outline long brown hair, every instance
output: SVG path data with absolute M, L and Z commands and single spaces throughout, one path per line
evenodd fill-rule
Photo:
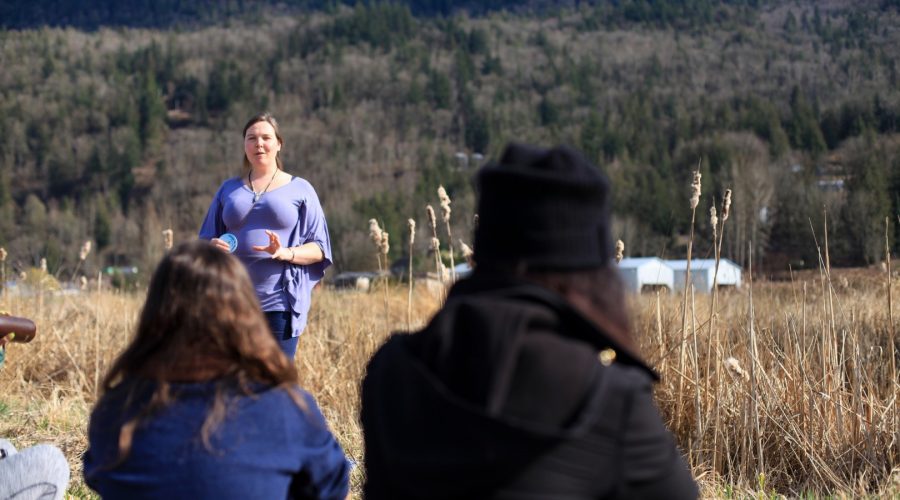
M 130 452 L 134 431 L 143 420 L 150 418 L 173 401 L 172 382 L 216 382 L 216 395 L 201 431 L 201 439 L 208 447 L 210 434 L 226 415 L 226 394 L 241 393 L 251 395 L 250 383 L 254 382 L 284 389 L 302 409 L 306 406 L 296 388 L 299 379 L 297 370 L 280 349 L 270 331 L 244 266 L 234 257 L 216 248 L 208 241 L 196 240 L 178 245 L 165 256 L 153 275 L 134 338 L 113 364 L 103 381 L 103 395 L 97 407 L 114 400 L 124 402 L 123 407 L 114 410 L 136 415 L 123 424 L 119 432 L 119 457 L 114 466 L 122 462 Z M 149 400 L 144 401 L 139 396 L 151 390 Z M 136 400 L 142 407 L 129 408 Z M 111 398 L 113 391 L 120 397 Z
M 526 270 L 520 273 L 522 277 L 554 291 L 566 298 L 568 302 L 620 345 L 631 352 L 631 354 L 639 357 L 639 353 L 633 340 L 624 284 L 616 268 L 611 265 L 602 267 L 573 271 Z
M 271 125 L 279 143 L 283 148 L 283 141 L 277 121 L 269 112 L 263 112 L 252 117 L 245 125 L 242 132 L 242 139 L 246 139 L 246 134 L 248 129 L 255 124 L 261 122 L 265 122 Z M 245 171 L 249 171 L 252 166 L 245 152 L 243 156 L 243 166 Z M 284 170 L 280 154 L 276 154 L 276 165 L 279 170 Z

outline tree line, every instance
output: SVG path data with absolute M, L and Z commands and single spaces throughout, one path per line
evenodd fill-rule
M 27 29 L 45 26 L 58 27 L 71 27 L 90 30 L 114 26 L 160 28 L 191 27 L 258 18 L 261 7 L 287 14 L 321 11 L 336 12 L 341 6 L 372 7 L 385 2 L 354 0 L 264 0 L 257 1 L 231 0 L 199 1 L 195 0 L 96 0 L 84 6 L 57 0 L 9 0 L 0 5 L 0 27 L 11 29 Z M 592 1 L 572 0 L 561 2 L 556 0 L 400 0 L 392 0 L 390 4 L 407 7 L 415 16 L 449 16 L 463 12 L 473 15 L 482 15 L 499 11 L 522 13 L 552 14 L 564 9 L 588 4 L 595 8 L 591 22 L 598 22 L 606 26 L 618 26 L 641 23 L 662 27 L 675 25 L 684 26 L 696 26 L 720 23 L 726 18 L 732 21 L 752 16 L 756 9 L 770 2 L 763 0 L 597 0 Z M 885 0 L 883 9 L 893 2 Z

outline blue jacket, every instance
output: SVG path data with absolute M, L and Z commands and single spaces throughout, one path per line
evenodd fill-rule
M 226 417 L 212 432 L 208 448 L 201 440 L 201 430 L 215 393 L 215 382 L 172 384 L 176 401 L 135 431 L 131 451 L 125 461 L 114 467 L 118 453 L 119 430 L 122 424 L 146 399 L 124 411 L 124 390 L 113 391 L 102 398 L 92 413 L 89 429 L 89 448 L 83 456 L 85 482 L 104 498 L 151 499 L 267 499 L 300 498 L 345 499 L 348 489 L 349 465 L 340 446 L 335 440 L 313 398 L 302 391 L 308 409 L 301 410 L 284 390 L 263 388 L 252 396 L 234 395 L 229 398 Z

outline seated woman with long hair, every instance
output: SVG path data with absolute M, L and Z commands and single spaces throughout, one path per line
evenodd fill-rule
M 134 339 L 114 363 L 103 382 L 103 395 L 92 412 L 89 430 L 89 448 L 84 457 L 85 482 L 105 498 L 193 498 L 346 498 L 350 466 L 311 396 L 298 386 L 298 373 L 272 337 L 243 264 L 206 241 L 194 241 L 175 247 L 161 262 L 152 279 Z

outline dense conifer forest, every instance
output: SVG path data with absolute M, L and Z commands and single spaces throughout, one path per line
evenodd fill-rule
M 886 216 L 893 243 L 900 210 L 900 85 L 900 2 L 894 1 L 630 0 L 587 2 L 460 2 L 429 0 L 389 3 L 347 3 L 330 1 L 92 2 L 90 7 L 49 0 L 0 4 L 0 245 L 8 250 L 7 268 L 20 272 L 46 258 L 50 272 L 64 278 L 118 264 L 146 269 L 162 255 L 162 229 L 173 228 L 176 239 L 193 238 L 218 183 L 241 172 L 241 126 L 258 110 L 271 110 L 282 124 L 286 170 L 312 181 L 325 207 L 340 270 L 375 267 L 366 232 L 368 218 L 381 219 L 396 241 L 390 257 L 401 258 L 407 218 L 414 217 L 425 235 L 425 203 L 436 204 L 438 185 L 444 184 L 453 200 L 453 233 L 471 244 L 475 153 L 493 159 L 510 139 L 544 144 L 569 143 L 581 149 L 613 178 L 616 227 L 629 255 L 684 256 L 691 215 L 688 203 L 691 172 L 700 165 L 703 187 L 694 255 L 708 256 L 712 231 L 704 214 L 728 187 L 735 191 L 723 254 L 746 266 L 752 245 L 753 262 L 770 273 L 816 265 L 826 212 L 831 260 L 841 265 L 870 265 L 884 259 Z M 78 248 L 90 238 L 98 249 L 79 265 Z M 427 238 L 419 237 L 417 250 L 424 268 Z

